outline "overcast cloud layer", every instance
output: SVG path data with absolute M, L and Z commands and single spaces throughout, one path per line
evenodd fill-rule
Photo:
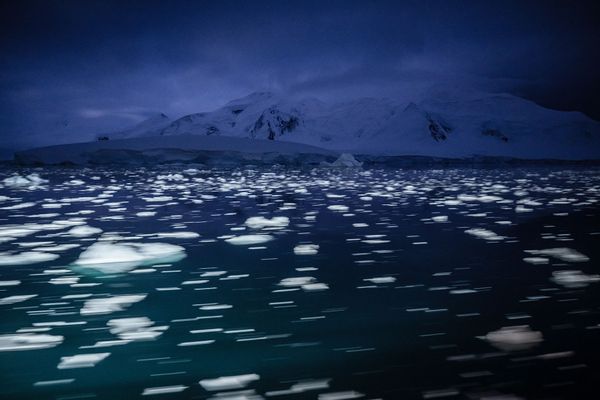
M 270 90 L 292 95 L 320 97 L 326 99 L 364 95 L 385 96 L 410 93 L 418 84 L 442 82 L 490 88 L 522 95 L 550 108 L 582 111 L 600 120 L 599 42 L 600 18 L 594 2 L 512 1 L 485 2 L 425 1 L 126 1 L 13 1 L 0 2 L 0 146 L 12 148 L 89 139 L 90 134 L 126 127 L 159 110 L 173 117 L 214 109 L 232 99 L 259 90 Z

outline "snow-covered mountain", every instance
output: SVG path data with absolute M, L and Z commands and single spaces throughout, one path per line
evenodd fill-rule
M 360 154 L 405 155 L 421 155 L 447 157 L 460 157 L 476 155 L 528 158 L 600 159 L 600 124 L 578 112 L 564 112 L 546 109 L 530 101 L 508 94 L 492 94 L 466 90 L 462 91 L 432 90 L 409 102 L 386 98 L 362 98 L 331 104 L 313 98 L 299 99 L 286 98 L 266 92 L 258 92 L 233 101 L 214 111 L 187 115 L 174 121 L 169 121 L 165 116 L 147 121 L 130 130 L 107 136 L 111 139 L 141 136 L 164 136 L 185 134 L 226 136 L 287 141 L 313 145 L 329 149 Z
M 97 139 L 101 140 L 106 139 L 122 139 L 133 138 L 143 136 L 152 136 L 159 135 L 165 127 L 166 127 L 172 122 L 168 116 L 163 113 L 157 113 L 151 116 L 139 123 L 129 128 L 119 131 L 111 133 L 97 135 Z

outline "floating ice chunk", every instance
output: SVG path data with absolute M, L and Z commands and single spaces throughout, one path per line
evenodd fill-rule
M 494 346 L 504 351 L 515 351 L 528 349 L 537 345 L 543 341 L 542 333 L 538 331 L 532 331 L 528 325 L 519 326 L 503 327 L 499 330 L 490 332 L 482 338 Z
M 324 283 L 320 283 L 316 282 L 318 283 L 309 283 L 301 286 L 302 289 L 306 291 L 317 291 L 330 289 L 328 285 Z
M 1 208 L 0 209 L 5 210 L 14 210 L 28 208 L 35 206 L 36 203 L 34 202 L 27 202 L 23 203 L 20 203 L 15 205 L 3 207 Z
M 16 286 L 20 284 L 22 282 L 19 280 L 11 280 L 7 281 L 0 281 L 0 287 L 9 286 Z
M 344 391 L 341 392 L 322 393 L 318 395 L 318 400 L 345 400 L 356 399 L 364 397 L 364 394 L 356 391 Z
M 126 341 L 145 340 L 153 340 L 160 336 L 164 331 L 168 329 L 168 326 L 155 326 L 153 321 L 146 317 L 133 317 L 131 318 L 127 318 L 113 319 L 109 320 L 107 324 L 110 328 L 110 332 L 116 335 L 121 339 Z
M 154 235 L 160 238 L 166 238 L 187 239 L 192 239 L 200 237 L 199 233 L 194 232 L 182 231 L 174 231 L 176 232 L 172 232 L 158 233 Z
M 77 267 L 90 268 L 105 273 L 120 273 L 128 271 L 138 266 L 156 263 L 174 262 L 185 258 L 186 254 L 183 247 L 175 245 L 163 243 L 150 243 L 146 244 L 138 243 L 118 243 L 96 242 L 85 250 L 74 263 L 73 265 Z
M 434 222 L 443 223 L 448 221 L 448 216 L 435 216 L 431 218 Z
M 347 212 L 349 209 L 350 208 L 344 205 L 331 205 L 327 207 L 330 210 L 340 212 Z
M 316 282 L 316 278 L 308 276 L 304 277 L 296 277 L 284 278 L 284 279 L 280 281 L 279 285 L 282 286 L 289 287 L 293 287 L 300 286 Z
M 204 379 L 198 382 L 205 390 L 210 391 L 217 391 L 233 389 L 240 389 L 245 388 L 248 384 L 261 378 L 258 374 L 244 374 L 246 375 L 229 376 L 221 377 L 214 379 Z
M 71 356 L 61 357 L 61 360 L 57 367 L 59 369 L 64 369 L 85 368 L 94 367 L 98 363 L 108 357 L 112 353 L 92 353 L 90 354 L 82 354 Z
M 279 285 L 286 287 L 300 287 L 306 291 L 313 291 L 326 290 L 330 287 L 326 284 L 317 282 L 314 277 L 307 276 L 305 277 L 297 277 L 285 278 L 280 281 Z
M 0 298 L 0 305 L 5 305 L 19 303 L 28 300 L 32 298 L 37 297 L 37 293 L 33 295 L 21 295 L 9 296 L 4 298 Z
M 551 280 L 558 284 L 559 284 L 568 288 L 575 288 L 584 287 L 591 283 L 600 281 L 600 275 L 591 275 L 585 274 L 581 271 L 577 270 L 563 270 L 561 271 L 554 271 Z
M 396 279 L 395 277 L 386 276 L 382 277 L 367 278 L 363 280 L 366 281 L 371 282 L 376 284 L 383 283 L 393 283 L 397 280 Z
M 59 255 L 43 252 L 33 251 L 24 252 L 15 254 L 4 253 L 0 253 L 0 266 L 7 266 L 23 265 L 39 263 L 43 262 L 52 261 L 60 257 Z
M 138 212 L 137 211 L 136 216 L 141 217 L 150 217 L 156 215 L 156 212 L 154 211 L 141 211 L 143 212 Z
M 315 255 L 317 254 L 319 249 L 319 245 L 313 244 L 301 244 L 296 246 L 295 246 L 293 250 L 295 255 Z
M 548 248 L 550 249 L 534 250 L 525 250 L 528 254 L 543 256 L 548 256 L 556 258 L 562 261 L 569 262 L 585 262 L 589 261 L 589 257 L 573 249 L 569 248 Z
M 265 243 L 274 239 L 274 237 L 270 235 L 262 234 L 251 234 L 249 235 L 245 235 L 235 236 L 225 240 L 227 242 L 234 245 L 251 245 L 256 244 Z
M 76 226 L 72 228 L 67 232 L 70 236 L 77 237 L 87 237 L 95 235 L 103 232 L 102 229 L 93 227 L 86 225 L 79 225 L 81 226 Z
M 39 334 L 28 333 L 26 334 L 18 334 L 0 335 L 0 351 L 12 351 L 33 350 L 49 348 L 55 347 L 63 342 L 64 338 L 65 337 L 57 335 Z
M 506 237 L 498 235 L 492 231 L 482 228 L 472 228 L 464 231 L 466 233 L 481 239 L 493 241 L 499 241 L 504 239 Z
M 34 173 L 24 177 L 18 175 L 14 175 L 10 177 L 3 180 L 3 184 L 7 187 L 16 188 L 35 188 L 43 184 L 48 182 L 48 180 L 42 179 L 38 174 Z
M 172 385 L 174 386 L 153 387 L 149 388 L 145 388 L 142 393 L 143 396 L 148 395 L 155 395 L 171 393 L 178 393 L 183 391 L 187 389 L 188 387 L 189 386 L 181 385 Z
M 522 261 L 535 265 L 549 264 L 549 259 L 544 257 L 526 257 L 522 259 L 524 260 Z
M 288 226 L 290 221 L 288 217 L 281 216 L 277 216 L 270 219 L 260 216 L 250 217 L 245 221 L 245 225 L 253 229 L 276 228 L 284 228 Z
M 173 200 L 173 197 L 169 196 L 157 196 L 155 197 L 143 197 L 142 199 L 146 201 L 147 202 L 164 202 Z
M 97 298 L 86 300 L 83 307 L 80 311 L 81 315 L 96 315 L 107 314 L 123 310 L 127 307 L 144 299 L 147 295 L 123 295 L 104 298 Z

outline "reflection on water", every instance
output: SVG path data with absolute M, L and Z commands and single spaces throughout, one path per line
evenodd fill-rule
M 0 397 L 10 399 L 115 399 L 136 397 L 238 399 L 403 399 L 464 398 L 468 399 L 581 398 L 594 389 L 600 366 L 599 221 L 600 177 L 597 170 L 540 168 L 512 169 L 329 170 L 251 169 L 185 169 L 174 166 L 161 169 L 67 169 L 5 170 L 0 178 L 0 372 Z

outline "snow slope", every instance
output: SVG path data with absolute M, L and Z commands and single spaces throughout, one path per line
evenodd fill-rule
M 97 139 L 106 138 L 111 140 L 132 138 L 142 136 L 152 136 L 160 134 L 160 132 L 172 122 L 168 116 L 163 113 L 158 113 L 155 115 L 151 116 L 145 120 L 127 129 L 111 133 L 97 135 Z

